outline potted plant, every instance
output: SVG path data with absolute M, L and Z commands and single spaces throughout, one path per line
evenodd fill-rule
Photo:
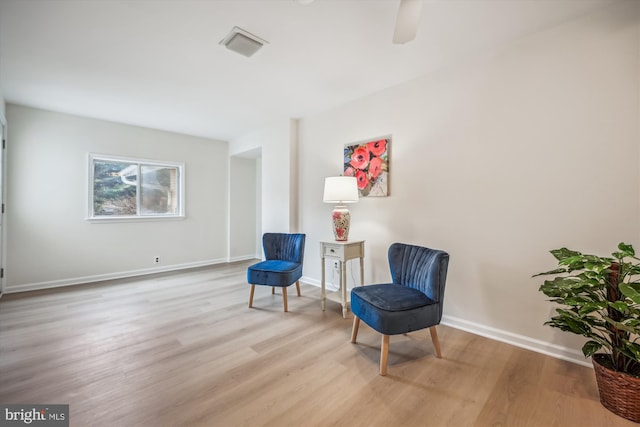
M 632 245 L 620 243 L 616 252 L 609 257 L 585 254 L 565 248 L 550 251 L 557 261 L 559 268 L 533 276 L 549 275 L 555 277 L 551 280 L 545 280 L 539 289 L 554 302 L 561 306 L 546 324 L 588 338 L 581 350 L 586 357 L 591 357 L 594 366 L 601 402 L 605 407 L 618 415 L 636 422 L 640 422 L 640 260 L 636 255 Z

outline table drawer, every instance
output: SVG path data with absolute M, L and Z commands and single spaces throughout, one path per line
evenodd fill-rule
M 344 247 L 345 246 L 341 245 L 324 244 L 323 247 L 324 252 L 323 253 L 324 256 L 335 257 L 344 258 Z

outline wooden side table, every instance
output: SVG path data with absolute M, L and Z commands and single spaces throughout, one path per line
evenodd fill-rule
M 346 318 L 348 310 L 349 298 L 347 291 L 347 279 L 345 263 L 350 259 L 360 258 L 360 279 L 361 285 L 364 285 L 364 240 L 353 240 L 349 241 L 321 241 L 321 281 L 322 303 L 322 310 L 325 311 L 326 305 L 325 268 L 325 259 L 338 260 L 340 273 L 340 287 L 339 291 L 341 298 L 342 310 L 343 318 Z

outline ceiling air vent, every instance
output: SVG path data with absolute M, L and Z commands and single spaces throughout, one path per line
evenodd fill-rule
M 251 56 L 260 49 L 263 45 L 268 43 L 267 41 L 256 36 L 236 26 L 235 26 L 223 40 L 221 40 L 219 44 L 224 46 L 233 51 L 247 57 Z

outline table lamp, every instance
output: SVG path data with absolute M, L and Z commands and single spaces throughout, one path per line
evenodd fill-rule
M 325 180 L 323 200 L 326 203 L 338 203 L 332 212 L 332 216 L 334 236 L 336 241 L 347 241 L 350 227 L 350 213 L 344 204 L 349 203 L 354 203 L 358 201 L 358 192 L 357 181 L 355 177 L 345 176 L 340 176 L 336 177 L 326 177 Z

